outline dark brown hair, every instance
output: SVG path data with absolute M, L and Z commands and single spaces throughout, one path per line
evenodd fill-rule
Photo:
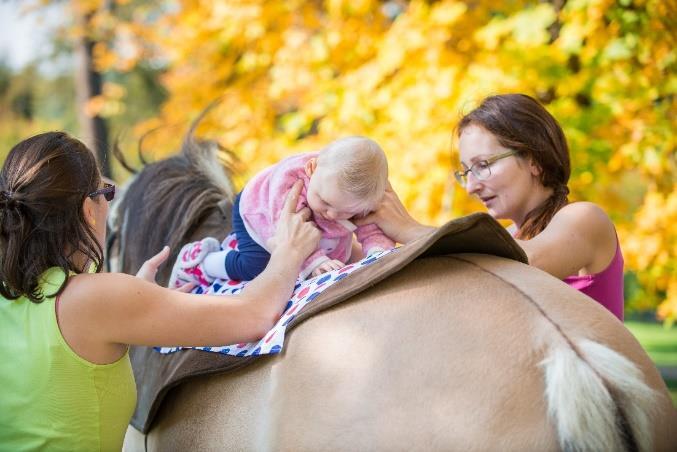
M 96 190 L 101 180 L 93 154 L 83 143 L 63 132 L 48 132 L 28 138 L 15 146 L 10 152 L 0 172 L 0 294 L 7 299 L 16 299 L 24 295 L 35 303 L 43 301 L 45 296 L 59 295 L 66 286 L 67 279 L 55 294 L 43 294 L 39 286 L 39 276 L 50 267 L 60 267 L 66 275 L 70 272 L 80 273 L 84 271 L 74 263 L 73 259 L 79 252 L 95 264 L 97 273 L 101 269 L 104 253 L 93 232 L 84 218 L 83 203 L 88 194 Z
M 570 163 L 568 145 L 562 129 L 554 117 L 537 101 L 531 97 L 523 94 L 508 94 L 486 97 L 478 107 L 463 117 L 458 125 L 458 136 L 469 125 L 480 126 L 495 136 L 501 146 L 518 152 L 518 156 L 534 163 L 540 170 L 540 181 L 542 185 L 553 189 L 553 194 L 543 203 L 528 213 L 515 238 L 527 240 L 538 234 L 548 225 L 555 213 L 567 204 L 569 190 L 567 186 L 570 175 Z

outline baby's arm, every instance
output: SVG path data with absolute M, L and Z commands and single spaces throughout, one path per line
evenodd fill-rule
M 356 238 L 362 245 L 363 254 L 367 256 L 376 252 L 391 249 L 395 247 L 395 242 L 385 235 L 381 229 L 375 224 L 366 224 L 358 227 L 355 231 Z

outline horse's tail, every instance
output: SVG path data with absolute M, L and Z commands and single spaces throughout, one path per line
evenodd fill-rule
M 639 368 L 629 360 L 606 346 L 589 340 L 578 340 L 575 344 L 567 339 L 551 347 L 548 355 L 541 363 L 545 373 L 546 395 L 549 413 L 555 424 L 561 448 L 565 451 L 652 451 L 652 433 L 651 414 L 657 395 L 645 382 Z

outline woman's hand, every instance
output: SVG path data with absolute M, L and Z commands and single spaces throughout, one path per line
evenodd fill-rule
M 291 259 L 297 260 L 298 265 L 314 251 L 316 250 L 320 239 L 320 231 L 309 220 L 311 214 L 307 206 L 296 213 L 296 208 L 303 183 L 299 180 L 294 185 L 288 194 L 279 219 L 276 225 L 275 235 L 268 242 L 268 246 L 271 251 L 271 255 L 278 253 L 284 253 Z
M 170 253 L 170 248 L 166 245 L 161 251 L 152 257 L 145 261 L 135 276 L 152 283 L 156 283 L 156 276 L 158 269 L 167 259 Z M 188 293 L 195 287 L 195 283 L 188 283 L 176 288 L 177 291 Z
M 271 252 L 271 257 L 265 270 L 247 285 L 239 295 L 241 300 L 248 302 L 258 317 L 264 319 L 264 323 L 272 327 L 279 317 L 291 294 L 302 263 L 318 246 L 320 238 L 320 232 L 309 220 L 311 211 L 307 208 L 295 212 L 302 186 L 302 181 L 297 181 L 288 194 L 276 225 L 275 235 L 267 243 L 268 247 Z M 267 329 L 260 334 L 266 333 Z
M 404 206 L 388 181 L 384 196 L 381 203 L 377 209 L 365 217 L 355 220 L 356 224 L 361 225 L 374 223 L 388 236 L 396 242 L 405 244 L 409 243 L 426 234 L 432 232 L 435 228 L 421 224 L 410 215 Z

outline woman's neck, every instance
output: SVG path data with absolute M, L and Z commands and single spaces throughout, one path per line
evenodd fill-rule
M 539 183 L 537 183 L 534 188 L 533 194 L 529 198 L 519 213 L 514 218 L 510 218 L 514 223 L 516 230 L 516 234 L 523 226 L 528 216 L 532 211 L 545 203 L 553 194 L 554 190 L 550 187 L 545 187 Z
M 83 273 L 87 271 L 87 270 L 91 264 L 91 259 L 83 253 L 79 251 L 74 252 L 69 258 L 70 261 L 74 267 L 74 268 Z

